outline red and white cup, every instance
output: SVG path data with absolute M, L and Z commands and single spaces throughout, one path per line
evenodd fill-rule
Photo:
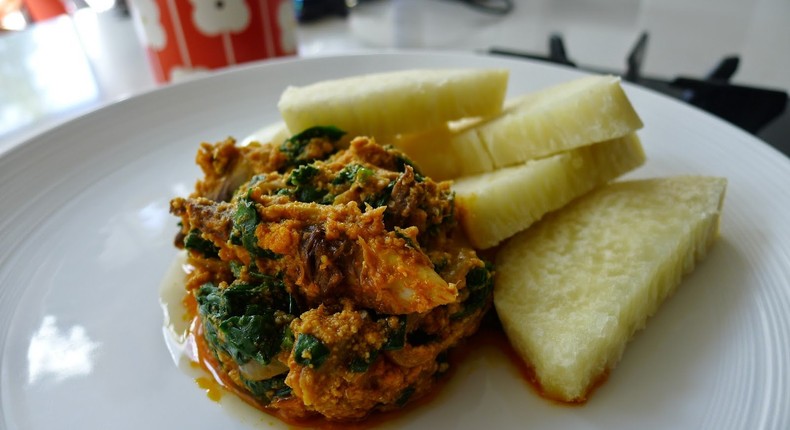
M 297 45 L 295 31 L 296 19 L 292 0 L 131 0 L 131 8 L 137 30 L 143 41 L 156 80 L 161 83 L 171 82 L 213 70 L 242 63 L 297 54 Z

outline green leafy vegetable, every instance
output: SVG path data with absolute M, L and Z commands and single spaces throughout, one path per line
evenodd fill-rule
M 307 163 L 315 159 L 306 155 L 304 151 L 312 139 L 323 138 L 333 143 L 338 142 L 346 132 L 332 126 L 315 126 L 307 129 L 293 136 L 285 141 L 279 148 L 282 153 L 286 155 L 288 163 L 287 164 L 291 166 L 295 166 Z
M 367 359 L 361 357 L 357 357 L 353 358 L 349 365 L 349 370 L 356 373 L 362 373 L 367 371 L 372 363 L 378 358 L 379 352 L 375 350 L 369 353 Z
M 261 282 L 267 285 L 272 284 L 278 284 L 284 288 L 284 286 L 282 283 L 282 275 L 280 274 L 274 276 L 260 272 L 256 264 L 253 260 L 247 268 L 247 272 L 250 278 L 256 281 Z
M 335 126 L 315 126 L 304 130 L 288 139 L 288 141 L 299 142 L 309 141 L 315 138 L 325 138 L 333 142 L 340 140 L 346 133 Z
M 309 203 L 312 202 L 323 204 L 331 204 L 333 200 L 332 196 L 328 194 L 328 191 L 319 188 L 312 183 L 312 180 L 319 174 L 320 170 L 313 164 L 307 164 L 298 167 L 292 170 L 286 182 L 287 186 L 288 185 L 297 187 L 289 193 L 296 201 Z
M 405 316 L 400 316 L 398 326 L 394 331 L 389 337 L 386 343 L 382 346 L 382 350 L 388 351 L 389 350 L 396 350 L 400 349 L 404 347 L 406 342 L 406 320 Z
M 328 194 L 328 191 L 309 185 L 297 186 L 293 194 L 294 199 L 300 202 L 309 203 L 331 204 L 332 200 L 331 195 Z
M 442 258 L 436 261 L 432 261 L 434 268 L 435 271 L 440 274 L 449 266 L 449 259 L 446 257 L 442 257 Z
M 281 345 L 281 349 L 287 351 L 292 349 L 294 345 L 294 335 L 289 326 L 286 326 L 282 337 Z
M 289 303 L 288 295 L 281 281 L 276 280 L 259 284 L 251 284 L 238 281 L 222 289 L 213 283 L 206 283 L 199 288 L 196 294 L 198 309 L 203 323 L 206 341 L 216 350 L 224 352 L 231 356 L 237 363 L 242 364 L 254 360 L 264 365 L 269 364 L 283 346 L 283 340 L 287 327 L 277 323 L 274 312 L 281 311 L 282 303 Z
M 244 363 L 253 360 L 265 365 L 270 363 L 272 359 L 279 351 L 281 334 L 275 322 L 273 313 L 264 311 L 262 315 L 255 315 L 233 316 L 222 321 L 219 325 L 219 330 L 224 333 L 225 341 L 224 349 L 239 363 Z
M 242 275 L 244 269 L 244 265 L 241 263 L 237 261 L 230 261 L 229 265 L 234 278 L 240 278 Z
M 252 256 L 264 258 L 276 259 L 282 256 L 268 249 L 264 249 L 258 246 L 255 231 L 259 222 L 259 217 L 254 202 L 247 198 L 243 198 L 237 204 L 236 211 L 233 218 L 233 227 L 230 239 L 231 243 L 238 245 L 242 245 Z
M 421 173 L 418 168 L 414 165 L 412 161 L 403 155 L 397 155 L 395 159 L 396 165 L 396 170 L 400 172 L 405 172 L 405 166 L 409 166 L 413 169 L 416 183 L 422 182 L 426 179 Z
M 383 189 L 378 193 L 367 198 L 364 202 L 375 208 L 387 205 L 389 201 L 396 182 L 397 181 L 393 180 Z
M 484 287 L 488 282 L 490 278 L 490 272 L 488 268 L 484 266 L 485 267 L 475 267 L 469 270 L 465 277 L 467 286 L 468 289 L 475 290 Z
M 394 230 L 396 237 L 403 239 L 406 243 L 407 246 L 412 248 L 415 249 L 419 249 L 419 248 L 414 242 L 411 237 L 407 236 L 403 231 L 401 228 L 396 226 Z
M 245 196 L 249 197 L 249 196 L 256 185 L 266 180 L 267 176 L 266 174 L 257 174 L 252 177 L 249 181 L 247 185 L 247 195 Z
M 286 182 L 288 185 L 292 185 L 296 186 L 309 184 L 311 179 L 315 177 L 319 173 L 319 169 L 312 164 L 306 164 L 298 167 L 292 170 Z
M 218 352 L 225 351 L 219 347 L 223 343 L 220 339 L 217 329 L 212 322 L 208 320 L 203 320 L 203 334 L 205 339 L 210 346 L 214 356 L 219 359 Z
M 374 171 L 359 164 L 351 164 L 346 166 L 338 172 L 337 176 L 332 181 L 332 185 L 339 185 L 352 183 L 356 181 L 363 182 L 363 183 L 374 174 Z
M 466 317 L 484 306 L 489 300 L 493 291 L 493 267 L 490 263 L 486 262 L 484 266 L 470 269 L 466 276 L 466 287 L 469 292 L 469 296 L 464 301 L 462 310 L 452 315 L 451 318 L 456 319 Z
M 298 304 L 296 300 L 293 296 L 289 294 L 288 297 L 288 302 L 287 313 L 293 315 L 297 315 L 301 313 Z
M 437 223 L 433 223 L 429 225 L 424 233 L 430 236 L 434 236 L 438 234 L 443 231 L 442 227 L 451 226 L 455 223 L 455 206 L 454 202 L 456 193 L 452 192 L 445 195 L 449 204 L 448 205 L 449 210 L 442 214 L 441 220 Z
M 396 401 L 396 403 L 399 407 L 403 407 L 409 400 L 414 393 L 415 392 L 415 388 L 411 386 L 403 390 Z
M 279 375 L 268 379 L 256 381 L 254 381 L 241 377 L 244 384 L 256 398 L 268 403 L 277 398 L 285 398 L 290 396 L 292 392 L 290 387 L 285 384 L 285 375 Z
M 184 244 L 185 248 L 191 251 L 195 251 L 200 253 L 207 258 L 218 258 L 219 248 L 215 246 L 212 242 L 206 239 L 201 236 L 201 231 L 197 229 L 193 229 L 184 237 Z
M 199 308 L 200 315 L 225 315 L 228 311 L 228 304 L 226 298 L 218 292 L 220 291 L 214 283 L 209 282 L 202 285 L 199 288 L 196 295 Z
M 294 347 L 294 358 L 297 364 L 304 366 L 308 366 L 317 369 L 323 364 L 328 357 L 330 351 L 319 339 L 312 335 L 304 333 L 301 333 L 297 338 Z

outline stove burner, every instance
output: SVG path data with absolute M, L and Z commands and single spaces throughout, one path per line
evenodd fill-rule
M 595 73 L 621 75 L 624 80 L 643 86 L 684 101 L 711 113 L 753 134 L 757 134 L 784 112 L 789 97 L 786 91 L 737 85 L 728 82 L 737 70 L 740 60 L 737 56 L 725 57 L 704 77 L 700 79 L 683 76 L 679 76 L 669 80 L 643 76 L 641 70 L 647 49 L 648 33 L 642 32 L 627 57 L 627 67 L 624 73 L 579 66 L 568 58 L 561 34 L 550 35 L 548 56 L 497 48 L 490 48 L 488 54 L 512 56 L 550 62 Z

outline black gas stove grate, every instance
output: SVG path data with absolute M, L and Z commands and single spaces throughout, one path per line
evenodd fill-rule
M 661 79 L 642 75 L 641 70 L 647 49 L 648 33 L 642 33 L 626 59 L 626 70 L 622 72 L 579 66 L 568 57 L 561 34 L 550 35 L 547 55 L 536 54 L 492 47 L 488 52 L 495 55 L 503 55 L 549 62 L 596 73 L 620 75 L 624 80 L 646 87 L 696 106 L 713 114 L 765 140 L 790 157 L 790 114 L 785 113 L 788 97 L 787 91 L 738 85 L 729 82 L 738 69 L 740 59 L 736 56 L 730 56 L 723 59 L 703 78 L 679 76 L 672 79 Z M 776 128 L 786 128 L 787 132 L 776 132 Z

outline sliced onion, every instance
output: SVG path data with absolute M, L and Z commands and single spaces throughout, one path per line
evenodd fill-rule
M 253 381 L 265 380 L 277 375 L 287 372 L 289 369 L 286 365 L 277 360 L 273 360 L 267 365 L 263 365 L 256 361 L 252 360 L 240 366 L 239 367 L 240 372 L 244 378 Z

